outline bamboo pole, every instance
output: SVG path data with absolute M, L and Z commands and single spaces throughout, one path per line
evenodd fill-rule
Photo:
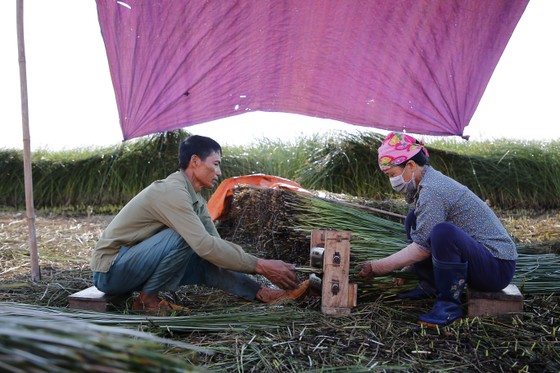
M 24 176 L 26 204 L 26 213 L 28 225 L 29 237 L 29 245 L 32 273 L 32 281 L 37 281 L 41 279 L 40 269 L 38 262 L 38 255 L 35 222 L 35 218 L 33 198 L 33 190 L 30 143 L 29 121 L 28 110 L 28 100 L 26 66 L 24 39 L 23 16 L 23 0 L 17 0 L 17 27 L 18 49 L 18 54 L 20 74 L 21 99 L 24 154 Z

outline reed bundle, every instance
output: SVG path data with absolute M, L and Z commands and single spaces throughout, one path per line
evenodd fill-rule
M 213 305 L 213 309 L 198 309 L 196 313 L 188 315 L 154 316 L 147 316 L 142 314 L 114 313 L 104 313 L 55 307 L 39 307 L 35 305 L 1 302 L 0 307 L 0 317 L 24 317 L 28 319 L 47 319 L 57 323 L 61 322 L 76 323 L 82 322 L 87 323 L 84 327 L 95 331 L 97 326 L 112 326 L 124 329 L 107 330 L 120 335 L 124 334 L 130 337 L 138 337 L 147 340 L 179 347 L 197 352 L 213 353 L 206 349 L 183 343 L 176 346 L 170 341 L 145 333 L 137 333 L 134 329 L 144 332 L 163 334 L 197 331 L 212 333 L 235 332 L 245 330 L 264 330 L 273 328 L 288 321 L 293 322 L 313 322 L 317 315 L 305 315 L 303 310 L 294 309 L 281 306 L 257 306 L 253 304 L 235 305 L 229 305 L 225 308 Z M 99 331 L 105 331 L 101 327 Z
M 243 242 L 255 253 L 264 257 L 280 259 L 300 265 L 307 265 L 309 261 L 309 234 L 314 229 L 348 230 L 352 232 L 351 253 L 351 275 L 355 274 L 354 268 L 357 264 L 387 256 L 397 251 L 407 245 L 403 224 L 393 221 L 386 216 L 381 216 L 370 213 L 358 207 L 310 194 L 281 190 L 262 189 L 249 186 L 241 186 L 236 189 L 232 203 L 230 218 L 220 228 L 226 238 Z M 517 265 L 517 272 L 513 282 L 521 288 L 524 293 L 543 294 L 560 293 L 560 256 L 556 254 L 533 253 L 526 247 L 520 245 L 520 253 Z M 360 284 L 363 290 L 372 284 Z M 398 276 L 411 278 L 403 273 Z
M 180 141 L 190 134 L 180 130 L 154 135 L 106 149 L 80 150 L 55 153 L 42 151 L 33 153 L 34 202 L 37 207 L 50 209 L 85 208 L 90 205 L 113 214 L 132 197 L 155 179 L 163 178 L 177 169 L 177 148 Z M 381 200 L 396 196 L 377 164 L 377 150 L 384 136 L 373 133 L 352 134 L 340 132 L 322 136 L 316 135 L 289 143 L 264 138 L 247 146 L 224 146 L 222 168 L 223 178 L 260 173 L 280 176 L 296 181 L 309 190 L 322 190 Z M 490 141 L 480 143 L 429 139 L 430 164 L 437 169 L 470 188 L 475 194 L 501 208 L 554 209 L 559 208 L 560 178 L 560 142 Z M 23 195 L 22 154 L 18 151 L 0 149 L 0 170 L 4 181 L 0 186 L 0 205 L 20 208 L 24 206 Z M 534 182 L 534 171 L 539 169 L 539 183 Z
M 99 372 L 194 372 L 201 371 L 182 360 L 165 352 L 166 347 L 191 352 L 213 353 L 212 351 L 182 342 L 163 338 L 144 332 L 113 326 L 106 326 L 71 317 L 61 312 L 57 313 L 46 311 L 38 307 L 6 303 L 0 303 L 0 369 L 4 372 L 74 372 L 78 371 Z

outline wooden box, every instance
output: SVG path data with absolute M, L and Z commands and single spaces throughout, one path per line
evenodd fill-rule
M 124 301 L 129 295 L 108 295 L 100 291 L 94 286 L 88 288 L 70 295 L 68 298 L 69 308 L 104 312 L 113 308 Z
M 523 312 L 523 296 L 515 284 L 510 284 L 505 288 L 498 292 L 484 292 L 471 289 L 467 289 L 467 295 L 468 317 L 503 315 L 509 315 Z

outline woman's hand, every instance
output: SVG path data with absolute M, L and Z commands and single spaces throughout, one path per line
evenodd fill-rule
M 392 281 L 395 286 L 401 286 L 407 283 L 407 281 L 405 278 L 399 277 L 394 277 L 393 276 Z M 410 273 L 414 272 L 414 269 L 412 265 L 410 265 L 403 268 L 402 268 L 400 272 L 403 272 Z
M 375 260 L 373 261 L 367 262 L 356 266 L 356 269 L 359 270 L 358 276 L 367 279 L 371 279 L 380 274 L 376 271 L 376 265 L 377 261 Z

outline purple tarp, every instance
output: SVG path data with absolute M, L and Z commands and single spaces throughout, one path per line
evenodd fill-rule
M 98 16 L 107 53 L 124 139 L 180 128 L 251 111 L 285 112 L 332 119 L 355 125 L 422 134 L 441 135 L 461 135 L 472 117 L 496 65 L 529 0 L 339 0 L 290 0 L 193 0 L 189 1 L 155 0 L 97 0 Z

